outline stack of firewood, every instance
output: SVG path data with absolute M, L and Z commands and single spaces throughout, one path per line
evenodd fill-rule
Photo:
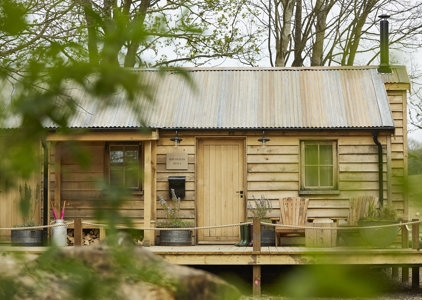
M 82 245 L 89 245 L 98 243 L 100 241 L 99 236 L 100 238 L 100 233 L 99 229 L 83 229 L 82 236 Z M 67 234 L 67 245 L 69 246 L 73 246 L 74 244 L 74 230 L 72 229 L 68 229 Z

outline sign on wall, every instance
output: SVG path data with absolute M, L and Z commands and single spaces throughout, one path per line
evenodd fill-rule
M 166 156 L 166 169 L 171 170 L 187 170 L 188 168 L 188 157 L 187 153 L 168 153 Z

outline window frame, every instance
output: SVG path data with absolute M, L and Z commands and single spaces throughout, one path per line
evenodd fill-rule
M 338 140 L 311 139 L 307 139 L 305 140 L 300 140 L 300 194 L 339 194 L 338 187 Z M 329 186 L 306 186 L 305 183 L 306 174 L 305 167 L 306 167 L 305 160 L 305 146 L 310 144 L 323 145 L 332 145 L 333 171 L 332 177 L 333 179 L 333 185 Z M 318 171 L 321 166 L 318 163 Z
M 107 179 L 108 184 L 111 184 L 111 164 L 110 155 L 112 147 L 130 147 L 137 146 L 138 154 L 138 183 L 136 187 L 128 187 L 128 189 L 137 192 L 143 192 L 143 180 L 142 171 L 144 167 L 144 148 L 142 142 L 106 142 L 105 160 L 106 164 L 106 173 L 105 175 Z

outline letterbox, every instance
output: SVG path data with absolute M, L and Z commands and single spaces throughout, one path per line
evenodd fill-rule
M 177 197 L 184 198 L 185 196 L 185 185 L 186 177 L 184 176 L 170 176 L 168 177 L 169 187 L 169 195 L 171 199 L 171 189 L 174 189 L 175 193 Z

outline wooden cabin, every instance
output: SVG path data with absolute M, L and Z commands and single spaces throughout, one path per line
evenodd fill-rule
M 142 109 L 136 113 L 123 101 L 108 109 L 101 109 L 98 101 L 74 90 L 80 108 L 69 127 L 84 130 L 81 134 L 63 135 L 56 132 L 55 124 L 46 124 L 51 128 L 48 177 L 50 198 L 58 205 L 67 199 L 66 219 L 80 217 L 86 220 L 94 220 L 95 207 L 103 205 L 102 191 L 98 184 L 99 179 L 112 183 L 122 183 L 131 188 L 132 193 L 119 212 L 129 218 L 139 227 L 154 227 L 165 215 L 158 201 L 158 195 L 169 199 L 169 178 L 176 176 L 185 179 L 185 191 L 181 201 L 181 216 L 199 226 L 234 224 L 244 221 L 251 216 L 247 204 L 262 195 L 272 201 L 271 217 L 279 217 L 279 198 L 299 195 L 309 198 L 308 218 L 347 218 L 350 197 L 362 195 L 373 195 L 393 204 L 401 216 L 407 217 L 407 201 L 399 183 L 407 173 L 406 97 L 410 83 L 405 67 L 395 66 L 391 74 L 379 74 L 376 67 L 257 68 L 198 68 L 186 69 L 193 82 L 193 86 L 180 75 L 169 72 L 162 76 L 155 71 L 138 71 L 142 79 L 153 87 L 154 102 L 139 98 Z M 195 235 L 195 243 L 232 243 L 240 240 L 238 227 L 200 231 Z M 90 163 L 81 166 L 76 158 L 75 141 L 82 148 Z M 153 244 L 158 233 L 147 231 L 144 238 Z M 147 131 L 140 124 L 140 116 L 147 126 Z M 181 139 L 179 143 L 173 142 L 176 136 Z

